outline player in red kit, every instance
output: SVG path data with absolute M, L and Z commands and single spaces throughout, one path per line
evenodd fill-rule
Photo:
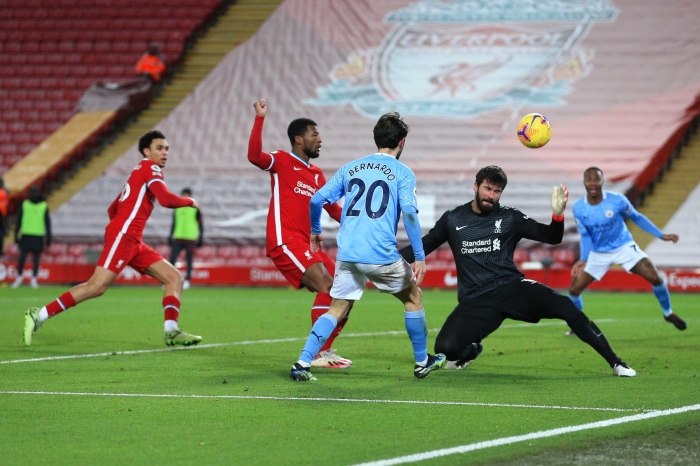
M 162 168 L 166 165 L 169 147 L 164 135 L 158 131 L 151 131 L 140 138 L 138 147 L 144 159 L 133 169 L 122 191 L 108 208 L 110 221 L 106 228 L 104 248 L 94 272 L 88 281 L 74 287 L 44 307 L 27 309 L 25 317 L 24 341 L 27 346 L 31 345 L 33 335 L 47 319 L 83 301 L 102 295 L 119 274 L 127 265 L 160 281 L 165 287 L 163 305 L 165 317 L 164 339 L 167 346 L 180 345 L 188 346 L 201 342 L 201 337 L 183 332 L 178 327 L 178 320 L 183 279 L 179 271 L 151 248 L 142 242 L 143 231 L 153 210 L 156 198 L 163 207 L 174 208 L 189 206 L 200 208 L 193 198 L 178 196 L 168 191 L 163 178 Z
M 291 121 L 287 131 L 292 147 L 291 153 L 280 150 L 268 153 L 262 151 L 262 131 L 267 108 L 266 100 L 262 99 L 254 103 L 256 115 L 248 146 L 248 160 L 256 166 L 270 173 L 272 196 L 267 220 L 266 245 L 267 254 L 287 280 L 298 289 L 305 288 L 317 294 L 311 310 L 312 324 L 329 309 L 331 301 L 330 293 L 335 269 L 333 261 L 322 251 L 310 253 L 310 240 L 309 199 L 327 182 L 321 169 L 311 164 L 309 160 L 318 158 L 322 142 L 314 121 L 304 118 Z M 338 325 L 312 362 L 313 367 L 336 368 L 348 368 L 352 361 L 339 357 L 331 347 L 335 337 L 339 334 L 346 322 L 346 317 Z M 335 221 L 339 221 L 343 209 L 336 203 L 323 206 Z

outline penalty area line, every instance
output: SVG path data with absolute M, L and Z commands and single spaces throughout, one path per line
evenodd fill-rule
M 429 405 L 460 406 L 501 407 L 517 408 L 592 411 L 604 411 L 629 412 L 646 411 L 641 409 L 603 408 L 532 405 L 447 401 L 399 400 L 364 399 L 340 398 L 304 397 L 293 397 L 250 395 L 208 395 L 186 394 L 155 394 L 121 393 L 77 392 L 42 391 L 0 391 L 0 395 L 37 395 L 60 396 L 107 397 L 156 398 L 216 399 L 229 399 L 287 401 L 300 401 L 366 403 Z
M 357 464 L 356 466 L 386 466 L 418 462 L 435 458 L 464 453 L 488 448 L 561 435 L 586 430 L 603 428 L 626 423 L 700 410 L 700 403 L 679 408 L 655 411 L 602 421 L 564 427 L 521 435 L 502 438 L 449 448 L 436 450 L 388 459 Z

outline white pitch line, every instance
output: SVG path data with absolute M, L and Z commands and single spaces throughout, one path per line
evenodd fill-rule
M 280 343 L 302 341 L 306 341 L 306 337 L 296 337 L 294 338 L 272 339 L 223 343 L 201 344 L 196 346 L 186 347 L 166 348 L 141 350 L 114 351 L 86 354 L 80 354 L 21 359 L 0 361 L 0 365 L 7 364 L 73 359 L 103 357 L 140 354 L 157 353 L 173 351 L 189 350 L 218 347 L 272 343 Z M 393 331 L 343 334 L 344 338 L 368 337 L 394 335 L 405 335 L 405 330 Z M 499 328 L 527 328 L 537 326 L 541 327 L 546 326 L 561 326 L 566 324 L 562 321 L 558 322 L 546 322 L 535 324 L 528 323 L 503 325 Z M 617 319 L 602 319 L 597 322 L 613 322 Z M 441 329 L 430 329 L 429 332 L 437 332 Z
M 513 404 L 488 403 L 443 401 L 399 400 L 357 399 L 346 398 L 294 397 L 243 395 L 203 395 L 191 394 L 187 395 L 179 394 L 145 394 L 123 393 L 75 392 L 35 391 L 0 391 L 0 395 L 47 395 L 110 397 L 159 398 L 217 399 L 244 399 L 290 401 L 317 401 L 363 403 L 411 404 L 426 405 L 465 406 L 500 407 L 535 409 L 556 409 L 561 410 L 626 412 L 649 411 L 653 410 L 635 409 L 609 408 L 572 407 L 562 406 L 531 405 Z
M 491 440 L 455 447 L 430 451 L 426 452 L 383 460 L 362 463 L 354 466 L 386 466 L 416 462 L 456 454 L 526 441 L 556 436 L 585 430 L 603 428 L 615 425 L 672 415 L 693 411 L 700 410 L 700 403 L 679 408 L 651 412 L 602 421 L 535 432 L 527 434 Z
M 301 341 L 306 341 L 307 337 L 292 337 L 294 338 L 271 339 L 244 341 L 224 343 L 200 344 L 195 346 L 185 347 L 165 348 L 142 350 L 116 351 L 86 354 L 81 354 L 24 359 L 0 361 L 0 364 L 7 364 L 44 361 L 52 361 L 66 359 L 88 358 L 112 356 L 167 352 L 172 351 L 192 350 L 197 349 L 229 346 L 292 342 Z M 405 330 L 400 331 L 392 331 L 369 333 L 344 334 L 344 338 L 353 337 L 384 336 L 387 335 L 405 335 Z M 436 332 L 440 329 L 431 329 L 430 331 Z

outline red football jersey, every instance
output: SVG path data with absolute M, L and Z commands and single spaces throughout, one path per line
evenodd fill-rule
M 256 117 L 249 145 L 248 157 L 251 162 L 260 168 L 270 173 L 272 194 L 267 221 L 267 253 L 283 244 L 287 244 L 292 241 L 300 241 L 309 242 L 310 236 L 310 198 L 327 182 L 321 169 L 315 165 L 309 164 L 294 154 L 281 150 L 270 153 L 262 152 L 262 128 L 263 118 Z M 324 205 L 324 207 L 331 217 L 339 222 L 342 210 L 338 203 Z
M 148 188 L 154 183 L 164 183 L 163 173 L 159 165 L 145 157 L 133 170 L 116 202 L 116 212 L 107 226 L 107 229 L 116 229 L 125 234 L 129 234 L 141 240 L 147 221 L 153 211 L 156 195 Z

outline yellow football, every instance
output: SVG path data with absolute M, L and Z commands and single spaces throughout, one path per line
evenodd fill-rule
M 529 148 L 538 148 L 543 146 L 548 143 L 551 137 L 552 130 L 548 119 L 542 115 L 535 113 L 531 113 L 522 118 L 518 126 L 517 133 L 518 138 L 522 144 Z

